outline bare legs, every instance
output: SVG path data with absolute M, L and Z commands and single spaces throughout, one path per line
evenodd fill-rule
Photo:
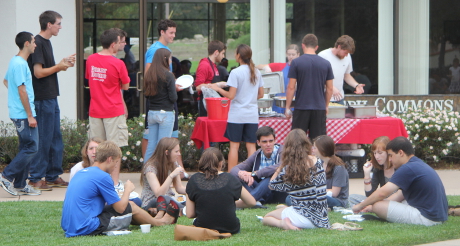
M 262 221 L 264 225 L 270 226 L 277 227 L 287 230 L 300 230 L 300 228 L 293 226 L 289 218 L 282 219 L 281 215 L 283 210 L 286 208 L 281 208 L 271 212 L 264 216 L 263 221 Z
M 229 173 L 231 169 L 238 164 L 238 154 L 240 143 L 238 142 L 230 142 L 230 150 L 228 156 L 228 171 Z M 256 150 L 256 146 L 255 143 L 248 143 L 247 141 L 246 146 L 248 154 L 248 157 L 252 155 Z
M 240 143 L 238 142 L 230 142 L 230 148 L 228 156 L 228 171 L 229 173 L 231 169 L 237 165 L 238 161 L 238 152 Z
M 146 224 L 150 224 L 153 226 L 160 226 L 165 225 L 172 224 L 174 220 L 174 217 L 173 217 L 168 214 L 164 214 L 161 219 L 155 218 L 154 218 L 147 212 L 141 208 L 137 206 L 134 202 L 130 201 L 129 203 L 130 203 L 132 210 L 132 215 L 133 213 L 131 225 L 132 224 L 137 225 Z
M 388 210 L 390 201 L 386 200 L 384 200 L 382 201 L 376 202 L 376 203 L 372 205 L 372 212 L 376 214 L 379 218 L 384 219 L 386 220 L 387 218 Z

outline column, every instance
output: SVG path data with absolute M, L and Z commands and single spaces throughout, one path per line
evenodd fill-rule
M 394 9 L 393 5 L 393 1 L 383 0 L 379 0 L 378 7 L 378 95 L 390 95 L 394 94 L 394 81 L 395 77 L 394 72 L 394 44 L 393 46 L 394 38 L 394 21 L 393 13 Z
M 274 57 L 273 62 L 277 62 L 282 63 L 286 61 L 286 46 L 287 48 L 286 41 L 286 0 L 275 0 L 277 1 L 272 1 L 273 5 L 272 10 L 273 8 L 273 20 L 272 18 L 273 26 L 273 33 L 272 31 L 273 39 L 273 49 Z
M 266 64 L 270 62 L 269 34 L 269 0 L 250 0 L 250 8 L 251 24 L 250 22 L 251 32 L 250 36 L 251 40 L 251 47 L 253 55 L 253 60 L 254 64 Z
M 429 76 L 429 0 L 401 0 L 399 3 L 399 37 L 397 41 L 399 46 L 398 49 L 398 81 L 397 90 L 398 94 L 417 95 L 428 94 L 429 86 L 428 80 Z

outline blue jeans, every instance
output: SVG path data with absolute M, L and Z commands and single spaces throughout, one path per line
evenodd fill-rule
M 326 196 L 327 199 L 327 203 L 329 208 L 338 207 L 343 207 L 343 204 L 336 198 L 328 196 Z
M 57 98 L 47 100 L 35 101 L 35 106 L 38 132 L 40 137 L 39 145 L 39 149 L 35 159 L 31 164 L 29 180 L 34 183 L 38 182 L 44 177 L 51 182 L 56 180 L 63 172 L 62 166 L 63 154 L 63 146 L 62 135 L 60 129 L 60 111 Z
M 167 137 L 171 137 L 172 132 L 174 124 L 175 116 L 174 111 L 154 111 L 150 110 L 148 113 L 148 127 L 149 125 L 148 143 L 144 160 L 147 161 L 153 154 L 160 139 Z
M 269 189 L 270 178 L 268 177 L 258 182 L 255 179 L 252 186 L 248 186 L 248 184 L 242 180 L 240 180 L 242 184 L 250 193 L 254 198 L 257 201 L 259 201 L 265 204 L 266 203 L 272 203 L 283 202 L 285 198 L 287 195 L 287 193 L 274 191 Z
M 38 150 L 39 142 L 39 138 L 38 129 L 29 127 L 29 123 L 27 119 L 12 119 L 13 123 L 15 124 L 19 141 L 19 151 L 10 164 L 6 166 L 2 174 L 4 177 L 10 181 L 14 181 L 14 188 L 24 188 L 26 185 L 26 181 L 29 171 L 30 164 L 32 160 L 36 155 Z

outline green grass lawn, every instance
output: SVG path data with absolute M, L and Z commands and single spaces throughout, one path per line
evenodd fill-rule
M 256 215 L 263 215 L 275 208 L 273 204 L 268 210 L 258 209 L 248 209 L 236 211 L 241 223 L 241 232 L 227 239 L 204 242 L 190 242 L 186 241 L 174 242 L 173 237 L 174 225 L 153 228 L 149 234 L 142 234 L 138 226 L 131 226 L 132 234 L 120 236 L 85 236 L 66 239 L 60 225 L 62 202 L 44 202 L 22 201 L 20 202 L 0 202 L 0 245 L 169 245 L 173 244 L 182 245 L 323 245 L 408 245 L 413 245 L 460 238 L 460 217 L 449 217 L 448 221 L 442 225 L 430 227 L 389 223 L 376 221 L 364 221 L 358 223 L 365 229 L 361 231 L 337 231 L 322 229 L 317 229 L 297 231 L 284 231 L 278 228 L 264 226 L 256 219 Z M 342 218 L 342 214 L 330 212 L 330 223 L 338 222 L 342 223 L 347 222 Z M 460 204 L 460 196 L 448 196 L 449 204 L 454 205 Z M 182 217 L 178 220 L 178 224 L 191 225 L 192 220 Z

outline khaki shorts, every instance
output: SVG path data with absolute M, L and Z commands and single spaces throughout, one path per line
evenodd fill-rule
M 126 124 L 126 119 L 124 115 L 119 115 L 121 116 L 110 118 L 97 118 L 89 117 L 89 138 L 98 137 L 104 140 L 109 140 L 115 142 L 119 147 L 128 146 L 128 128 Z
M 388 208 L 387 217 L 387 221 L 394 223 L 413 224 L 429 226 L 438 225 L 443 223 L 430 220 L 423 216 L 418 209 L 411 206 L 404 200 L 402 203 L 394 201 L 390 201 Z

